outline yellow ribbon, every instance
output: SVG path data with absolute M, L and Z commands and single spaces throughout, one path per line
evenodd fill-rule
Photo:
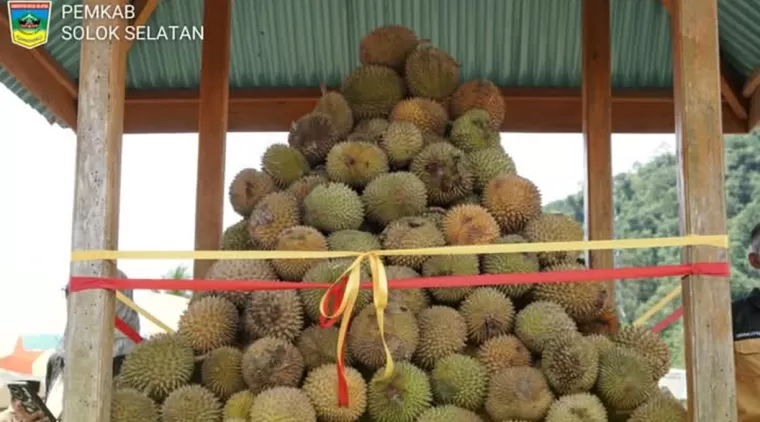
M 664 297 L 654 305 L 645 313 L 640 317 L 632 324 L 635 326 L 639 326 L 644 324 L 653 316 L 665 306 L 681 294 L 681 286 L 680 283 L 677 287 L 672 290 Z
M 174 331 L 167 325 L 162 322 L 157 318 L 142 308 L 126 296 L 117 290 L 116 293 L 116 298 L 123 303 L 128 307 L 144 317 L 154 324 L 168 333 L 173 333 Z

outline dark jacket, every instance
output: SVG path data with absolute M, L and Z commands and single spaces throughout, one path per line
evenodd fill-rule
M 760 422 L 760 288 L 755 288 L 748 297 L 733 302 L 732 309 L 734 337 L 738 418 L 738 422 Z

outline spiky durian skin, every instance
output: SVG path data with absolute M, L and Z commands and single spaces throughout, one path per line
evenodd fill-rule
M 420 216 L 428 219 L 434 223 L 439 229 L 443 234 L 445 229 L 444 226 L 445 216 L 448 210 L 445 208 L 434 206 L 429 207 L 418 216 Z
M 410 28 L 400 25 L 384 25 L 376 28 L 365 35 L 360 42 L 360 60 L 363 65 L 381 65 L 390 67 L 398 71 L 402 71 L 408 56 L 415 48 L 419 42 L 415 33 Z
M 233 394 L 245 389 L 246 385 L 242 378 L 241 369 L 242 352 L 235 347 L 226 346 L 214 350 L 208 353 L 205 357 L 201 366 L 201 374 L 202 384 L 216 395 L 219 399 L 225 400 Z
M 653 371 L 653 379 L 658 380 L 665 376 L 670 371 L 671 361 L 671 355 L 669 347 L 659 335 L 646 328 L 638 326 L 625 326 L 616 333 L 612 335 L 611 340 L 615 343 L 631 348 L 644 357 L 651 366 Z
M 607 412 L 599 398 L 591 394 L 585 393 L 579 393 L 563 396 L 553 403 L 550 408 L 546 417 L 545 422 L 608 422 Z M 665 420 L 660 421 L 665 422 Z
M 362 188 L 374 178 L 389 171 L 388 157 L 385 151 L 375 144 L 364 141 L 345 141 L 337 144 L 331 149 L 327 156 L 326 167 L 329 176 L 332 181 L 346 184 L 355 188 Z
M 422 133 L 419 128 L 410 122 L 402 121 L 395 121 L 390 124 L 381 140 L 380 145 L 387 154 L 390 166 L 396 169 L 406 168 L 416 154 L 420 152 L 423 147 L 423 140 Z
M 337 138 L 345 137 L 350 133 L 354 125 L 353 113 L 348 102 L 341 93 L 334 91 L 327 92 L 323 89 L 323 93 L 312 112 L 326 114 L 330 118 L 333 130 Z
M 232 302 L 221 297 L 208 296 L 200 299 L 189 305 L 180 318 L 178 324 L 178 333 L 188 340 L 194 351 L 202 354 L 217 348 L 234 344 L 239 324 L 239 317 L 238 310 Z
M 536 285 L 531 293 L 534 299 L 554 302 L 562 306 L 568 314 L 578 322 L 589 321 L 601 315 L 609 296 L 608 283 L 604 282 L 565 282 L 561 283 L 544 283 Z M 548 272 L 563 271 L 574 271 L 586 269 L 585 267 L 577 264 L 556 264 L 543 270 Z
M 431 257 L 422 265 L 422 273 L 425 277 L 478 275 L 480 273 L 479 268 L 479 261 L 477 255 L 436 255 Z M 463 300 L 473 291 L 473 287 L 457 287 L 455 288 L 430 288 L 428 292 L 437 300 L 449 304 L 457 304 Z
M 471 204 L 462 204 L 454 207 L 449 210 L 446 215 L 443 223 L 444 231 L 448 244 L 453 245 L 467 245 L 490 244 L 498 238 L 500 234 L 499 227 L 496 221 L 490 213 L 484 208 L 479 205 Z
M 342 93 L 351 106 L 355 120 L 367 119 L 377 117 L 388 117 L 395 105 L 403 99 L 406 93 L 406 89 L 403 79 L 391 68 L 379 65 L 365 65 L 355 69 L 344 78 L 341 89 Z
M 390 115 L 390 121 L 404 121 L 412 123 L 416 126 L 423 132 L 428 132 L 443 136 L 445 133 L 448 121 L 448 114 L 445 108 L 437 102 L 424 98 L 414 97 L 400 101 L 394 106 Z
M 455 119 L 452 126 L 450 139 L 452 144 L 458 148 L 468 153 L 486 148 L 500 147 L 500 135 L 497 129 L 491 127 L 488 112 L 482 109 L 472 109 Z
M 179 388 L 171 393 L 163 403 L 161 408 L 162 422 L 222 422 L 222 404 L 219 400 L 211 391 L 204 387 L 197 385 L 188 385 Z
M 226 251 L 231 250 L 243 251 L 250 250 L 255 250 L 255 245 L 251 239 L 248 230 L 248 220 L 244 219 L 226 228 L 223 233 L 222 242 L 222 250 Z
M 537 301 L 528 305 L 517 314 L 515 322 L 515 333 L 526 346 L 534 352 L 541 353 L 548 344 L 560 336 L 570 335 L 575 334 L 580 335 L 577 331 L 576 323 L 570 318 L 561 306 L 552 302 L 542 301 Z
M 248 422 L 250 413 L 255 397 L 255 395 L 248 389 L 237 392 L 228 398 L 223 408 L 223 422 Z
M 327 251 L 328 247 L 327 241 L 323 234 L 313 227 L 305 226 L 295 226 L 283 230 L 278 236 L 275 245 L 275 250 L 288 251 Z M 307 270 L 324 259 L 316 258 L 314 259 L 273 259 L 272 264 L 281 280 L 288 281 L 300 281 Z
M 660 392 L 657 392 L 649 399 L 644 403 L 636 408 L 629 416 L 628 422 L 686 422 L 688 419 L 687 409 L 671 396 Z
M 454 405 L 469 410 L 477 410 L 482 406 L 485 400 L 488 375 L 484 365 L 474 358 L 460 354 L 453 354 L 440 359 L 435 365 L 431 373 L 431 383 L 436 403 Z
M 304 155 L 298 150 L 290 146 L 283 144 L 272 144 L 264 153 L 262 157 L 262 169 L 273 178 L 278 187 L 283 188 L 287 188 L 290 184 L 308 173 L 310 169 L 309 163 Z
M 289 132 L 288 141 L 289 146 L 299 151 L 310 165 L 317 165 L 323 162 L 331 148 L 339 140 L 339 136 L 336 132 L 333 122 L 330 116 L 324 113 L 318 112 L 313 112 L 302 116 L 294 122 Z M 289 185 L 298 178 L 290 180 Z
M 373 376 L 368 384 L 367 401 L 369 414 L 374 422 L 415 422 L 420 415 L 432 405 L 432 394 L 430 382 L 427 374 L 419 368 L 408 362 L 402 361 L 394 363 L 394 370 L 390 380 L 380 380 L 386 368 L 379 369 Z
M 175 334 L 162 334 L 154 336 L 138 344 L 133 351 L 127 354 L 122 366 L 119 378 L 122 386 L 136 389 L 159 401 L 163 400 L 169 393 L 189 382 L 195 369 L 195 363 L 193 350 L 187 340 Z
M 250 413 L 250 422 L 317 422 L 316 412 L 307 395 L 304 391 L 298 388 L 282 386 L 278 386 L 266 390 L 257 395 L 253 402 Z
M 303 306 L 298 292 L 294 290 L 258 291 L 251 292 L 250 298 L 243 315 L 243 323 L 246 330 L 253 340 L 265 337 L 271 337 L 283 339 L 289 341 L 294 341 L 299 334 L 303 326 L 304 314 Z
M 244 218 L 248 217 L 257 203 L 266 195 L 277 190 L 276 184 L 273 178 L 267 173 L 251 168 L 246 168 L 237 173 L 234 177 L 230 185 L 228 192 L 228 197 L 234 211 Z
M 377 237 L 371 233 L 358 230 L 342 230 L 330 234 L 327 238 L 328 249 L 332 251 L 356 251 L 363 252 L 375 250 L 379 250 L 383 247 Z
M 599 370 L 596 388 L 599 396 L 606 405 L 617 410 L 632 410 L 641 405 L 657 391 L 657 382 L 651 378 L 651 367 L 643 357 L 633 350 L 618 345 L 600 354 L 599 359 Z
M 269 260 L 219 260 L 214 262 L 206 273 L 204 278 L 210 280 L 278 280 L 274 270 Z M 244 308 L 247 304 L 250 295 L 248 291 L 214 291 L 198 291 L 194 292 L 191 303 L 205 296 L 220 296 L 232 302 L 240 309 Z
M 159 408 L 153 400 L 144 394 L 133 388 L 118 388 L 112 393 L 111 412 L 111 422 L 159 422 Z
M 478 192 L 482 192 L 489 182 L 500 174 L 516 174 L 516 166 L 513 159 L 499 146 L 475 150 L 468 153 L 467 157 L 474 179 L 474 190 Z
M 515 316 L 515 309 L 513 303 L 506 295 L 491 287 L 481 287 L 476 289 L 466 297 L 460 308 L 460 312 L 464 318 L 468 329 L 468 337 L 476 344 L 480 344 L 491 338 L 511 333 L 513 328 Z
M 369 183 L 362 192 L 362 199 L 369 220 L 384 226 L 397 219 L 420 214 L 427 207 L 427 191 L 424 183 L 416 176 L 409 172 L 395 172 L 380 175 Z
M 592 343 L 600 355 L 605 352 L 616 345 L 608 336 L 600 334 L 586 335 L 586 339 Z
M 485 207 L 494 217 L 505 234 L 513 234 L 522 231 L 530 221 L 538 217 L 541 212 L 541 195 L 536 185 L 529 180 L 515 174 L 503 173 L 490 180 L 483 190 L 483 197 L 482 201 Z
M 477 80 L 473 80 L 462 83 L 454 92 L 449 102 L 449 106 L 452 118 L 457 119 L 469 110 L 478 109 L 482 109 L 488 112 L 489 116 L 489 120 L 493 129 L 499 130 L 504 119 L 505 108 L 505 104 L 503 96 L 498 87 L 488 80 L 481 79 Z
M 415 422 L 484 422 L 484 420 L 477 414 L 469 410 L 464 409 L 451 405 L 444 405 L 430 408 L 423 413 Z
M 337 362 L 337 347 L 339 332 L 338 327 L 332 326 L 323 328 L 318 325 L 313 325 L 303 330 L 297 342 L 297 346 L 303 357 L 306 369 L 311 370 L 315 369 L 323 365 Z M 344 353 L 344 359 L 350 364 L 350 355 Z
M 547 413 L 555 397 L 549 387 L 544 376 L 539 369 L 529 367 L 511 367 L 490 376 L 488 390 L 488 394 L 485 404 L 485 410 L 493 420 L 524 419 L 532 421 L 542 420 Z
M 571 337 L 562 339 L 550 344 L 544 351 L 541 362 L 541 368 L 549 384 L 555 392 L 561 395 L 581 393 L 590 391 L 596 382 L 599 366 L 599 355 L 593 343 L 584 337 Z
M 386 357 L 379 330 L 376 309 L 371 306 L 367 306 L 360 312 L 352 322 L 348 334 L 347 346 L 352 359 L 373 370 L 386 365 Z M 420 335 L 416 318 L 412 312 L 401 304 L 389 303 L 384 313 L 384 333 L 386 343 L 394 361 L 411 359 L 419 343 Z
M 460 67 L 458 62 L 451 56 L 442 50 L 430 45 L 424 45 L 417 48 L 410 53 L 405 64 L 405 79 L 411 95 L 441 101 L 450 96 L 458 86 L 460 74 Z
M 533 253 L 495 253 L 482 255 L 482 269 L 484 274 L 499 274 L 522 273 L 538 272 L 540 268 L 537 255 Z M 529 292 L 534 288 L 534 284 L 506 284 L 493 286 L 511 298 L 517 298 L 522 296 Z M 518 235 L 508 235 L 497 239 L 492 243 L 497 244 L 526 243 L 525 239 Z
M 351 264 L 354 261 L 350 259 L 331 259 L 333 260 L 324 261 L 316 265 L 307 271 L 302 281 L 309 283 L 335 283 L 343 273 Z M 306 316 L 313 322 L 320 323 L 320 302 L 322 298 L 326 293 L 328 289 L 301 289 L 300 294 Z M 372 294 L 370 289 L 361 289 L 353 310 L 352 316 L 356 315 L 367 305 L 372 302 Z M 332 303 L 328 301 L 328 313 L 332 313 L 336 310 L 339 303 Z M 369 275 L 363 272 L 361 277 L 362 281 L 367 281 L 370 279 Z
M 429 204 L 445 206 L 472 193 L 473 189 L 473 178 L 465 153 L 451 144 L 443 142 L 427 145 L 412 161 L 409 168 L 410 172 L 418 176 L 425 185 L 428 195 Z
M 269 194 L 262 199 L 253 210 L 249 219 L 249 233 L 252 239 L 264 249 L 270 249 L 274 248 L 278 236 L 283 229 L 299 225 L 301 221 L 301 217 L 298 202 L 293 194 L 281 191 Z
M 326 176 L 319 174 L 308 174 L 295 181 L 285 190 L 296 198 L 297 203 L 302 203 L 305 198 L 315 186 L 330 182 Z
M 304 219 L 305 223 L 327 233 L 350 229 L 357 229 L 362 225 L 364 214 L 364 206 L 359 195 L 346 184 L 332 183 L 316 186 L 303 201 Z
M 278 386 L 297 387 L 301 380 L 304 369 L 304 359 L 298 349 L 288 341 L 271 337 L 263 337 L 246 348 L 242 360 L 242 376 L 248 387 L 254 394 L 258 394 L 267 389 Z
M 432 222 L 427 219 L 420 217 L 402 217 L 391 222 L 383 231 L 380 236 L 383 248 L 387 250 L 402 249 L 410 249 L 445 246 L 445 241 L 444 236 Z M 391 255 L 387 257 L 387 262 L 391 265 L 407 266 L 415 270 L 419 270 L 424 262 L 428 259 L 428 256 L 412 255 L 407 256 L 401 255 Z
M 621 326 L 620 321 L 620 317 L 613 301 L 610 300 L 603 306 L 601 314 L 592 320 L 579 322 L 579 331 L 585 335 L 591 335 L 598 334 L 607 335 L 615 333 L 619 331 Z
M 432 369 L 439 360 L 449 355 L 462 352 L 465 348 L 467 336 L 467 327 L 463 317 L 456 309 L 446 306 L 433 306 L 420 312 L 417 318 L 419 330 L 419 342 L 415 354 L 415 362 L 424 369 Z
M 523 234 L 525 238 L 534 243 L 541 243 L 582 241 L 584 236 L 583 226 L 572 218 L 566 215 L 557 213 L 550 214 L 542 214 L 530 221 L 525 227 Z M 575 261 L 579 254 L 579 251 L 554 251 L 552 252 L 542 252 L 538 253 L 539 263 L 544 266 L 549 266 L 563 262 L 570 262 Z
M 384 118 L 369 118 L 358 122 L 353 131 L 346 140 L 353 141 L 364 141 L 378 144 L 382 139 L 390 124 L 388 120 Z
M 530 366 L 532 362 L 532 358 L 531 351 L 524 345 L 520 339 L 513 335 L 504 335 L 492 338 L 483 343 L 478 350 L 477 355 L 478 359 L 484 364 L 487 369 L 489 374 L 494 374 L 504 369 L 512 367 Z
M 356 420 L 364 413 L 367 404 L 366 389 L 366 384 L 360 372 L 350 367 L 345 367 L 344 372 L 348 394 L 348 407 L 339 406 L 337 399 L 339 388 L 338 383 L 338 372 L 336 364 L 326 364 L 313 370 L 307 375 L 302 388 L 310 398 L 319 419 L 325 422 L 352 422 Z

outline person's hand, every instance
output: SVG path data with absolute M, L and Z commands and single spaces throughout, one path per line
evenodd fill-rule
M 18 400 L 14 400 L 11 405 L 12 408 L 15 413 L 15 417 L 21 422 L 50 422 L 48 418 L 47 418 L 42 411 L 38 411 L 31 414 L 27 413 L 27 412 Z

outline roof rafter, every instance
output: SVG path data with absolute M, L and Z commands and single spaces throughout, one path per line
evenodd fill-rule
M 135 7 L 135 18 L 129 22 L 129 26 L 140 26 L 145 25 L 157 7 L 159 0 L 134 0 L 133 4 Z M 134 42 L 133 38 L 126 42 L 125 50 L 128 52 Z

